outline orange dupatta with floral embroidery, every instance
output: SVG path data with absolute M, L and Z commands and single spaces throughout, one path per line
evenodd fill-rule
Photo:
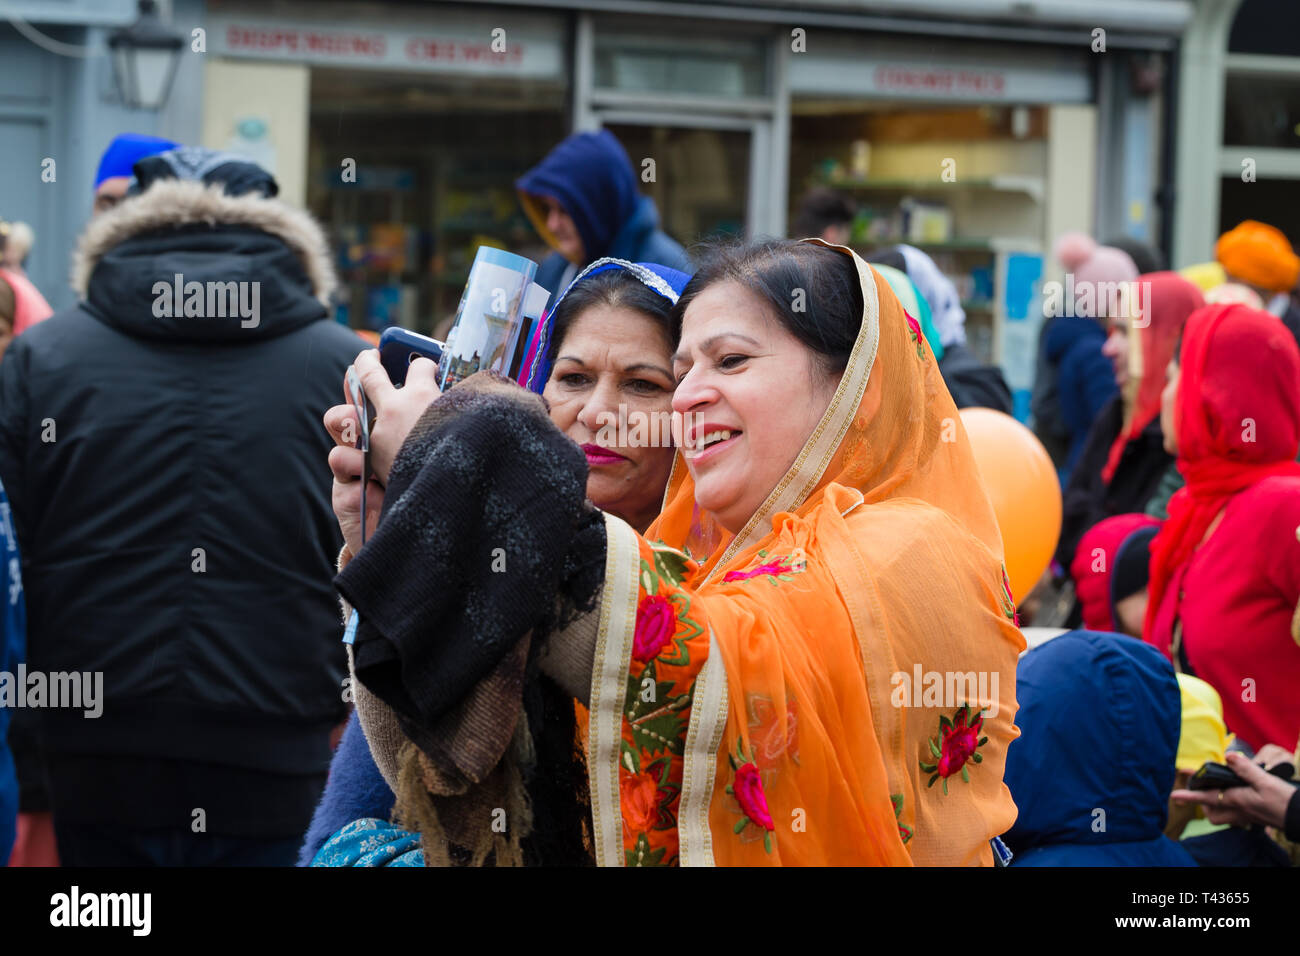
M 868 265 L 844 247 L 831 247 L 855 259 L 864 301 L 863 323 L 847 368 L 824 416 L 790 470 L 741 532 L 733 537 L 695 505 L 692 479 L 679 455 L 660 517 L 642 539 L 620 520 L 607 516 L 607 565 L 588 725 L 588 753 L 596 858 L 603 865 L 828 865 L 989 864 L 989 840 L 1011 827 L 1016 810 L 1002 779 L 1007 745 L 1015 736 L 1015 667 L 1023 644 L 1005 581 L 1000 535 L 957 411 L 917 324 Z

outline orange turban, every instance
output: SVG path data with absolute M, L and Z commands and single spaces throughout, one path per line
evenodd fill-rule
M 1300 261 L 1283 233 L 1275 227 L 1248 219 L 1220 237 L 1216 243 L 1215 257 L 1232 277 L 1256 287 L 1276 292 L 1289 292 L 1300 278 Z

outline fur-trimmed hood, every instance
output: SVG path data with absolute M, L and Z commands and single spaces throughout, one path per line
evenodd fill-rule
M 310 280 L 313 294 L 325 306 L 337 285 L 328 243 L 322 228 L 311 215 L 274 198 L 251 194 L 228 196 L 220 186 L 180 180 L 159 180 L 145 192 L 92 219 L 80 238 L 74 257 L 71 284 L 81 299 L 87 298 L 91 276 L 106 252 L 126 240 L 150 232 L 191 225 L 246 226 L 277 236 L 294 250 Z
M 104 322 L 136 337 L 201 341 L 244 341 L 278 335 L 327 316 L 329 299 L 337 284 L 325 233 L 310 215 L 277 199 L 251 194 L 228 196 L 219 185 L 170 179 L 156 182 L 142 194 L 93 219 L 80 238 L 73 262 L 72 285 L 90 312 Z

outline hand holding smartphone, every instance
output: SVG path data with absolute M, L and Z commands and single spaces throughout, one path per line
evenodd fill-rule
M 363 452 L 363 472 L 361 477 L 360 530 L 362 545 L 366 540 L 367 506 L 366 493 L 368 484 L 372 476 L 369 443 L 370 428 L 372 423 L 367 399 L 359 377 L 354 367 L 349 367 L 346 374 L 346 389 L 350 400 L 357 415 L 358 425 L 358 435 L 355 447 Z
M 1250 785 L 1226 765 L 1214 762 L 1205 762 L 1188 780 L 1188 790 L 1223 790 Z M 1284 780 L 1291 781 L 1295 769 L 1290 764 L 1279 763 L 1267 769 L 1267 772 Z
M 395 387 L 402 387 L 405 383 L 408 368 L 414 359 L 420 357 L 428 358 L 437 365 L 441 361 L 445 344 L 426 336 L 395 326 L 384 330 L 380 337 L 379 345 L 380 361 Z

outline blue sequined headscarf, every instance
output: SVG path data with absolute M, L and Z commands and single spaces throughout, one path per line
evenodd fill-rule
M 560 304 L 573 288 L 594 274 L 623 268 L 652 290 L 675 305 L 691 277 L 685 273 L 656 263 L 634 263 L 626 260 L 606 257 L 596 260 L 580 272 L 553 303 L 534 334 L 523 367 L 520 383 L 530 390 L 540 394 L 549 378 L 551 367 L 547 357 L 553 325 L 553 318 Z

